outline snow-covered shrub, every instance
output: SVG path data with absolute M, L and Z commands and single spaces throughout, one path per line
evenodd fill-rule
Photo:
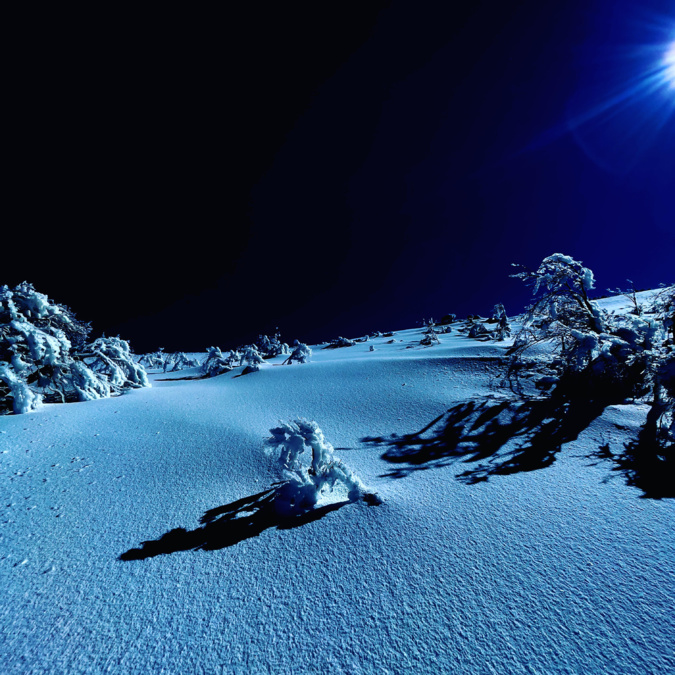
M 303 364 L 308 362 L 312 354 L 311 348 L 305 344 L 296 340 L 294 344 L 293 350 L 287 359 L 284 361 L 284 365 L 291 364 L 295 361 L 295 362 Z
M 213 377 L 230 371 L 241 363 L 239 352 L 228 352 L 227 355 L 223 355 L 219 347 L 210 347 L 207 351 L 207 358 L 201 366 L 201 370 L 204 376 L 209 377 Z
M 658 416 L 656 420 L 656 440 L 662 447 L 669 447 L 671 452 L 675 451 L 675 349 L 671 348 L 660 360 L 655 369 L 654 384 L 654 401 L 657 408 Z
M 0 406 L 7 406 L 11 400 L 12 411 L 16 414 L 21 414 L 29 412 L 36 409 L 42 401 L 41 395 L 31 390 L 25 381 L 6 363 L 0 362 Z
M 264 361 L 262 356 L 259 352 L 255 345 L 247 345 L 242 348 L 241 361 L 242 365 L 246 365 L 245 373 L 255 372 L 259 370 Z
M 256 346 L 259 353 L 265 358 L 270 358 L 282 355 L 286 355 L 290 353 L 290 349 L 288 344 L 282 342 L 278 332 L 274 336 L 270 337 L 266 335 L 259 336 Z
M 588 291 L 594 288 L 595 281 L 592 271 L 571 257 L 556 253 L 544 259 L 536 271 L 525 270 L 512 276 L 523 280 L 533 286 L 535 301 L 528 310 L 527 319 L 530 324 L 536 323 L 546 329 L 555 324 L 570 329 L 576 329 L 586 332 L 603 333 L 606 328 L 606 314 L 588 296 Z M 513 266 L 523 268 L 522 264 Z
M 354 346 L 356 341 L 342 337 L 339 337 L 332 340 L 325 348 L 327 349 L 331 349 Z
M 451 324 L 455 322 L 457 318 L 455 314 L 446 314 L 440 319 L 439 324 L 442 325 L 447 325 Z
M 192 358 L 188 356 L 183 352 L 177 352 L 172 357 L 172 372 L 182 370 L 187 368 L 191 368 L 199 366 L 199 360 L 196 358 Z
M 276 492 L 275 507 L 281 515 L 293 515 L 312 509 L 323 495 L 339 487 L 346 491 L 348 500 L 368 499 L 372 504 L 381 501 L 375 495 L 367 492 L 365 487 L 358 477 L 340 460 L 333 456 L 334 448 L 327 440 L 316 422 L 302 419 L 297 419 L 270 430 L 271 436 L 265 443 L 267 451 L 275 457 L 277 465 L 287 482 Z
M 503 303 L 497 303 L 494 307 L 493 319 L 497 322 L 498 326 L 495 332 L 495 339 L 498 341 L 503 341 L 505 337 L 510 336 L 511 330 Z
M 113 392 L 118 393 L 127 388 L 149 387 L 148 375 L 142 365 L 134 362 L 128 342 L 117 337 L 109 338 L 101 337 L 85 347 L 78 355 L 95 374 L 103 375 Z
M 655 315 L 655 318 L 661 322 L 666 332 L 666 337 L 670 339 L 672 343 L 675 343 L 675 286 L 661 288 L 653 298 L 647 309 L 647 313 Z
M 419 343 L 424 346 L 431 346 L 436 344 L 440 344 L 440 339 L 438 338 L 437 331 L 433 319 L 430 319 L 426 324 L 423 332 L 424 336 Z
M 637 292 L 632 281 L 628 279 L 630 286 L 628 290 L 624 291 L 619 288 L 615 289 L 607 289 L 608 293 L 619 295 L 623 295 L 630 302 L 631 306 L 630 313 L 641 317 L 644 311 L 644 307 L 642 303 L 637 300 Z
M 135 363 L 127 343 L 117 338 L 101 338 L 87 345 L 87 337 L 91 329 L 89 325 L 76 319 L 69 308 L 53 302 L 45 295 L 36 291 L 32 285 L 25 282 L 11 290 L 6 286 L 0 287 L 0 409 L 21 413 L 33 410 L 42 401 L 82 401 L 105 397 L 132 387 L 150 386 L 142 365 Z
M 476 339 L 487 337 L 491 335 L 490 331 L 487 329 L 483 323 L 479 322 L 474 323 L 472 322 L 469 328 L 468 333 L 468 337 Z
M 582 382 L 586 394 L 619 401 L 629 397 L 644 396 L 651 390 L 658 399 L 655 387 L 658 372 L 667 356 L 668 309 L 651 317 L 646 314 L 609 315 L 588 299 L 587 292 L 593 285 L 593 272 L 567 256 L 557 254 L 547 257 L 535 273 L 521 273 L 516 276 L 534 284 L 535 302 L 529 309 L 522 329 L 516 338 L 514 347 L 516 359 L 525 350 L 538 343 L 548 343 L 553 353 L 548 367 L 567 382 Z
M 166 372 L 169 355 L 165 353 L 163 348 L 161 348 L 155 352 L 142 355 L 138 362 L 145 367 L 151 369 L 161 369 Z

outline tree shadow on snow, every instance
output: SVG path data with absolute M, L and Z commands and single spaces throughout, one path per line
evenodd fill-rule
M 381 458 L 395 466 L 384 477 L 403 478 L 417 471 L 443 467 L 460 462 L 474 465 L 457 475 L 457 479 L 467 484 L 475 484 L 496 476 L 543 469 L 553 464 L 563 444 L 573 441 L 610 405 L 626 400 L 620 393 L 584 380 L 562 382 L 549 395 L 533 398 L 517 396 L 508 399 L 493 397 L 459 403 L 415 433 L 385 437 L 369 437 L 362 439 L 365 444 L 386 449 Z M 605 445 L 587 456 L 594 460 L 612 460 L 615 471 L 620 472 L 628 483 L 641 489 L 646 497 L 675 497 L 675 474 L 672 450 L 666 456 L 654 440 L 654 419 L 648 419 L 637 440 L 628 444 L 619 455 L 613 455 Z
M 617 453 L 613 452 L 609 443 L 603 445 L 595 452 L 590 455 L 595 464 L 608 460 L 614 464 L 612 471 L 623 476 L 628 484 L 641 490 L 644 498 L 660 499 L 665 498 L 675 498 L 675 447 L 671 444 L 665 444 L 658 434 L 659 418 L 664 409 L 657 403 L 653 403 L 637 438 L 626 443 L 622 451 Z
M 202 526 L 190 531 L 180 528 L 176 528 L 167 532 L 158 539 L 142 542 L 140 548 L 134 548 L 122 554 L 119 559 L 126 561 L 147 559 L 158 555 L 190 550 L 203 550 L 210 551 L 223 549 L 259 535 L 267 529 L 275 527 L 282 530 L 295 528 L 315 521 L 351 502 L 349 500 L 325 505 L 291 515 L 279 515 L 274 503 L 282 485 L 207 511 L 200 520 Z
M 581 401 L 565 397 L 553 396 L 541 399 L 502 400 L 491 398 L 480 401 L 473 400 L 458 404 L 416 433 L 386 438 L 364 438 L 364 442 L 376 446 L 388 446 L 381 458 L 390 463 L 401 465 L 384 475 L 394 478 L 404 477 L 415 471 L 446 466 L 460 461 L 479 464 L 458 475 L 458 480 L 472 485 L 486 480 L 493 475 L 503 475 L 546 468 L 553 463 L 563 444 L 573 440 L 603 411 L 605 406 L 591 401 Z

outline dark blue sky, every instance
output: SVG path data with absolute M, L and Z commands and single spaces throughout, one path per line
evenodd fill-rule
M 424 317 L 489 312 L 494 302 L 504 302 L 511 313 L 520 312 L 528 297 L 520 282 L 509 278 L 511 261 L 534 265 L 555 251 L 576 256 L 595 271 L 599 293 L 632 279 L 639 288 L 675 281 L 675 92 L 654 71 L 669 40 L 675 40 L 675 7 L 664 1 L 569 0 L 546 3 L 525 0 L 520 2 L 424 3 L 403 2 L 259 5 L 220 16 L 94 16 L 28 26 L 16 40 L 11 105 L 14 113 L 10 220 L 5 243 L 31 242 L 9 262 L 3 255 L 4 282 L 14 284 L 25 279 L 102 330 L 129 338 L 138 352 L 156 348 L 200 350 L 210 345 L 233 346 L 279 326 L 285 339 L 312 341 L 413 325 Z

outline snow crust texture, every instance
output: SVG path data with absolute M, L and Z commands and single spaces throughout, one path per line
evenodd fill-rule
M 0 668 L 6 675 L 24 673 L 604 673 L 620 675 L 675 672 L 675 506 L 670 499 L 644 499 L 605 463 L 592 460 L 600 446 L 619 449 L 643 423 L 644 406 L 610 406 L 541 470 L 512 472 L 472 484 L 457 478 L 481 460 L 444 454 L 433 425 L 452 407 L 494 395 L 495 361 L 510 343 L 478 342 L 456 332 L 439 335 L 440 345 L 421 347 L 421 330 L 410 330 L 337 349 L 314 349 L 311 362 L 282 366 L 285 355 L 263 361 L 258 372 L 240 378 L 238 368 L 211 379 L 180 380 L 152 374 L 153 385 L 113 399 L 43 406 L 35 413 L 0 418 Z M 282 518 L 269 509 L 269 498 L 278 485 L 275 461 L 261 447 L 271 428 L 295 418 L 313 419 L 360 480 L 384 499 L 379 507 L 348 499 L 318 504 L 298 518 Z M 428 456 L 407 455 L 404 472 L 390 460 L 398 442 L 425 439 Z

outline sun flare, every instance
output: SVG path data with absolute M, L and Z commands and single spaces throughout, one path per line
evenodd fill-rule
M 664 59 L 665 69 L 665 74 L 666 78 L 670 84 L 671 88 L 675 88 L 675 41 L 668 50 Z

